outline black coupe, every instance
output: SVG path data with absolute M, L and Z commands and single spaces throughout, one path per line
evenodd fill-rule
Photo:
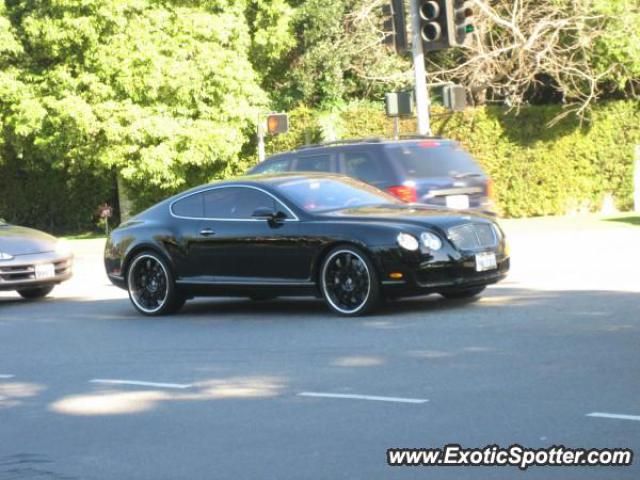
M 105 249 L 105 264 L 108 276 L 115 285 L 127 289 L 134 307 L 146 316 L 177 312 L 186 300 L 195 296 L 247 296 L 260 301 L 278 296 L 320 295 L 334 312 L 344 315 L 358 315 L 371 311 L 384 296 L 393 298 L 437 292 L 450 299 L 476 296 L 488 285 L 503 279 L 509 268 L 509 256 L 503 232 L 491 218 L 444 209 L 404 203 L 378 189 L 351 178 L 326 174 L 281 174 L 249 177 L 198 187 L 163 201 L 128 221 L 112 232 Z

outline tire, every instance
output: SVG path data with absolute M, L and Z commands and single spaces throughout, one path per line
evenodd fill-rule
M 326 303 L 333 312 L 345 316 L 357 316 L 367 314 L 377 307 L 380 301 L 380 284 L 376 269 L 366 254 L 359 249 L 351 246 L 341 246 L 333 249 L 327 254 L 321 265 L 319 282 L 321 292 Z
M 176 289 L 174 276 L 166 261 L 157 253 L 150 251 L 145 251 L 135 256 L 131 262 L 127 272 L 127 288 L 131 302 L 138 312 L 148 316 L 156 316 L 172 314 L 178 312 L 186 301 L 186 297 L 178 293 Z
M 54 288 L 53 284 L 49 286 L 47 286 L 32 288 L 18 290 L 18 294 L 24 298 L 29 300 L 33 300 L 42 298 L 48 295 Z
M 447 299 L 463 299 L 475 297 L 485 290 L 486 286 L 481 287 L 470 288 L 468 289 L 452 290 L 439 293 Z

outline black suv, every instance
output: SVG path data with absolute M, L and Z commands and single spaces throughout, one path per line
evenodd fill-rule
M 491 213 L 493 209 L 491 181 L 474 159 L 455 141 L 434 137 L 425 137 L 398 141 L 375 139 L 341 141 L 302 147 L 293 151 L 274 155 L 250 170 L 248 174 L 254 174 L 296 171 L 341 173 L 361 180 L 386 191 L 407 202 L 415 202 L 452 208 L 460 210 L 473 209 Z

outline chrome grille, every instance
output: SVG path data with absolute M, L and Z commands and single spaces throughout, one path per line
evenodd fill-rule
M 449 238 L 457 248 L 464 250 L 473 250 L 496 247 L 498 244 L 498 236 L 495 227 L 491 224 L 469 223 L 447 229 Z

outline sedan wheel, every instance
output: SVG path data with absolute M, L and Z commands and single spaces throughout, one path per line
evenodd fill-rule
M 177 294 L 173 276 L 164 260 L 154 253 L 146 252 L 140 254 L 134 258 L 128 271 L 127 284 L 129 296 L 135 308 L 140 312 L 146 315 L 160 315 L 173 313 L 179 310 L 185 302 L 185 298 Z
M 46 286 L 42 287 L 32 288 L 18 290 L 19 295 L 26 299 L 38 299 L 42 298 L 46 296 L 53 290 L 54 286 Z
M 348 316 L 354 316 L 366 313 L 378 304 L 380 295 L 380 288 L 374 267 L 363 252 L 352 247 L 340 247 L 330 251 L 323 263 L 321 270 L 321 289 L 326 302 L 334 312 Z

